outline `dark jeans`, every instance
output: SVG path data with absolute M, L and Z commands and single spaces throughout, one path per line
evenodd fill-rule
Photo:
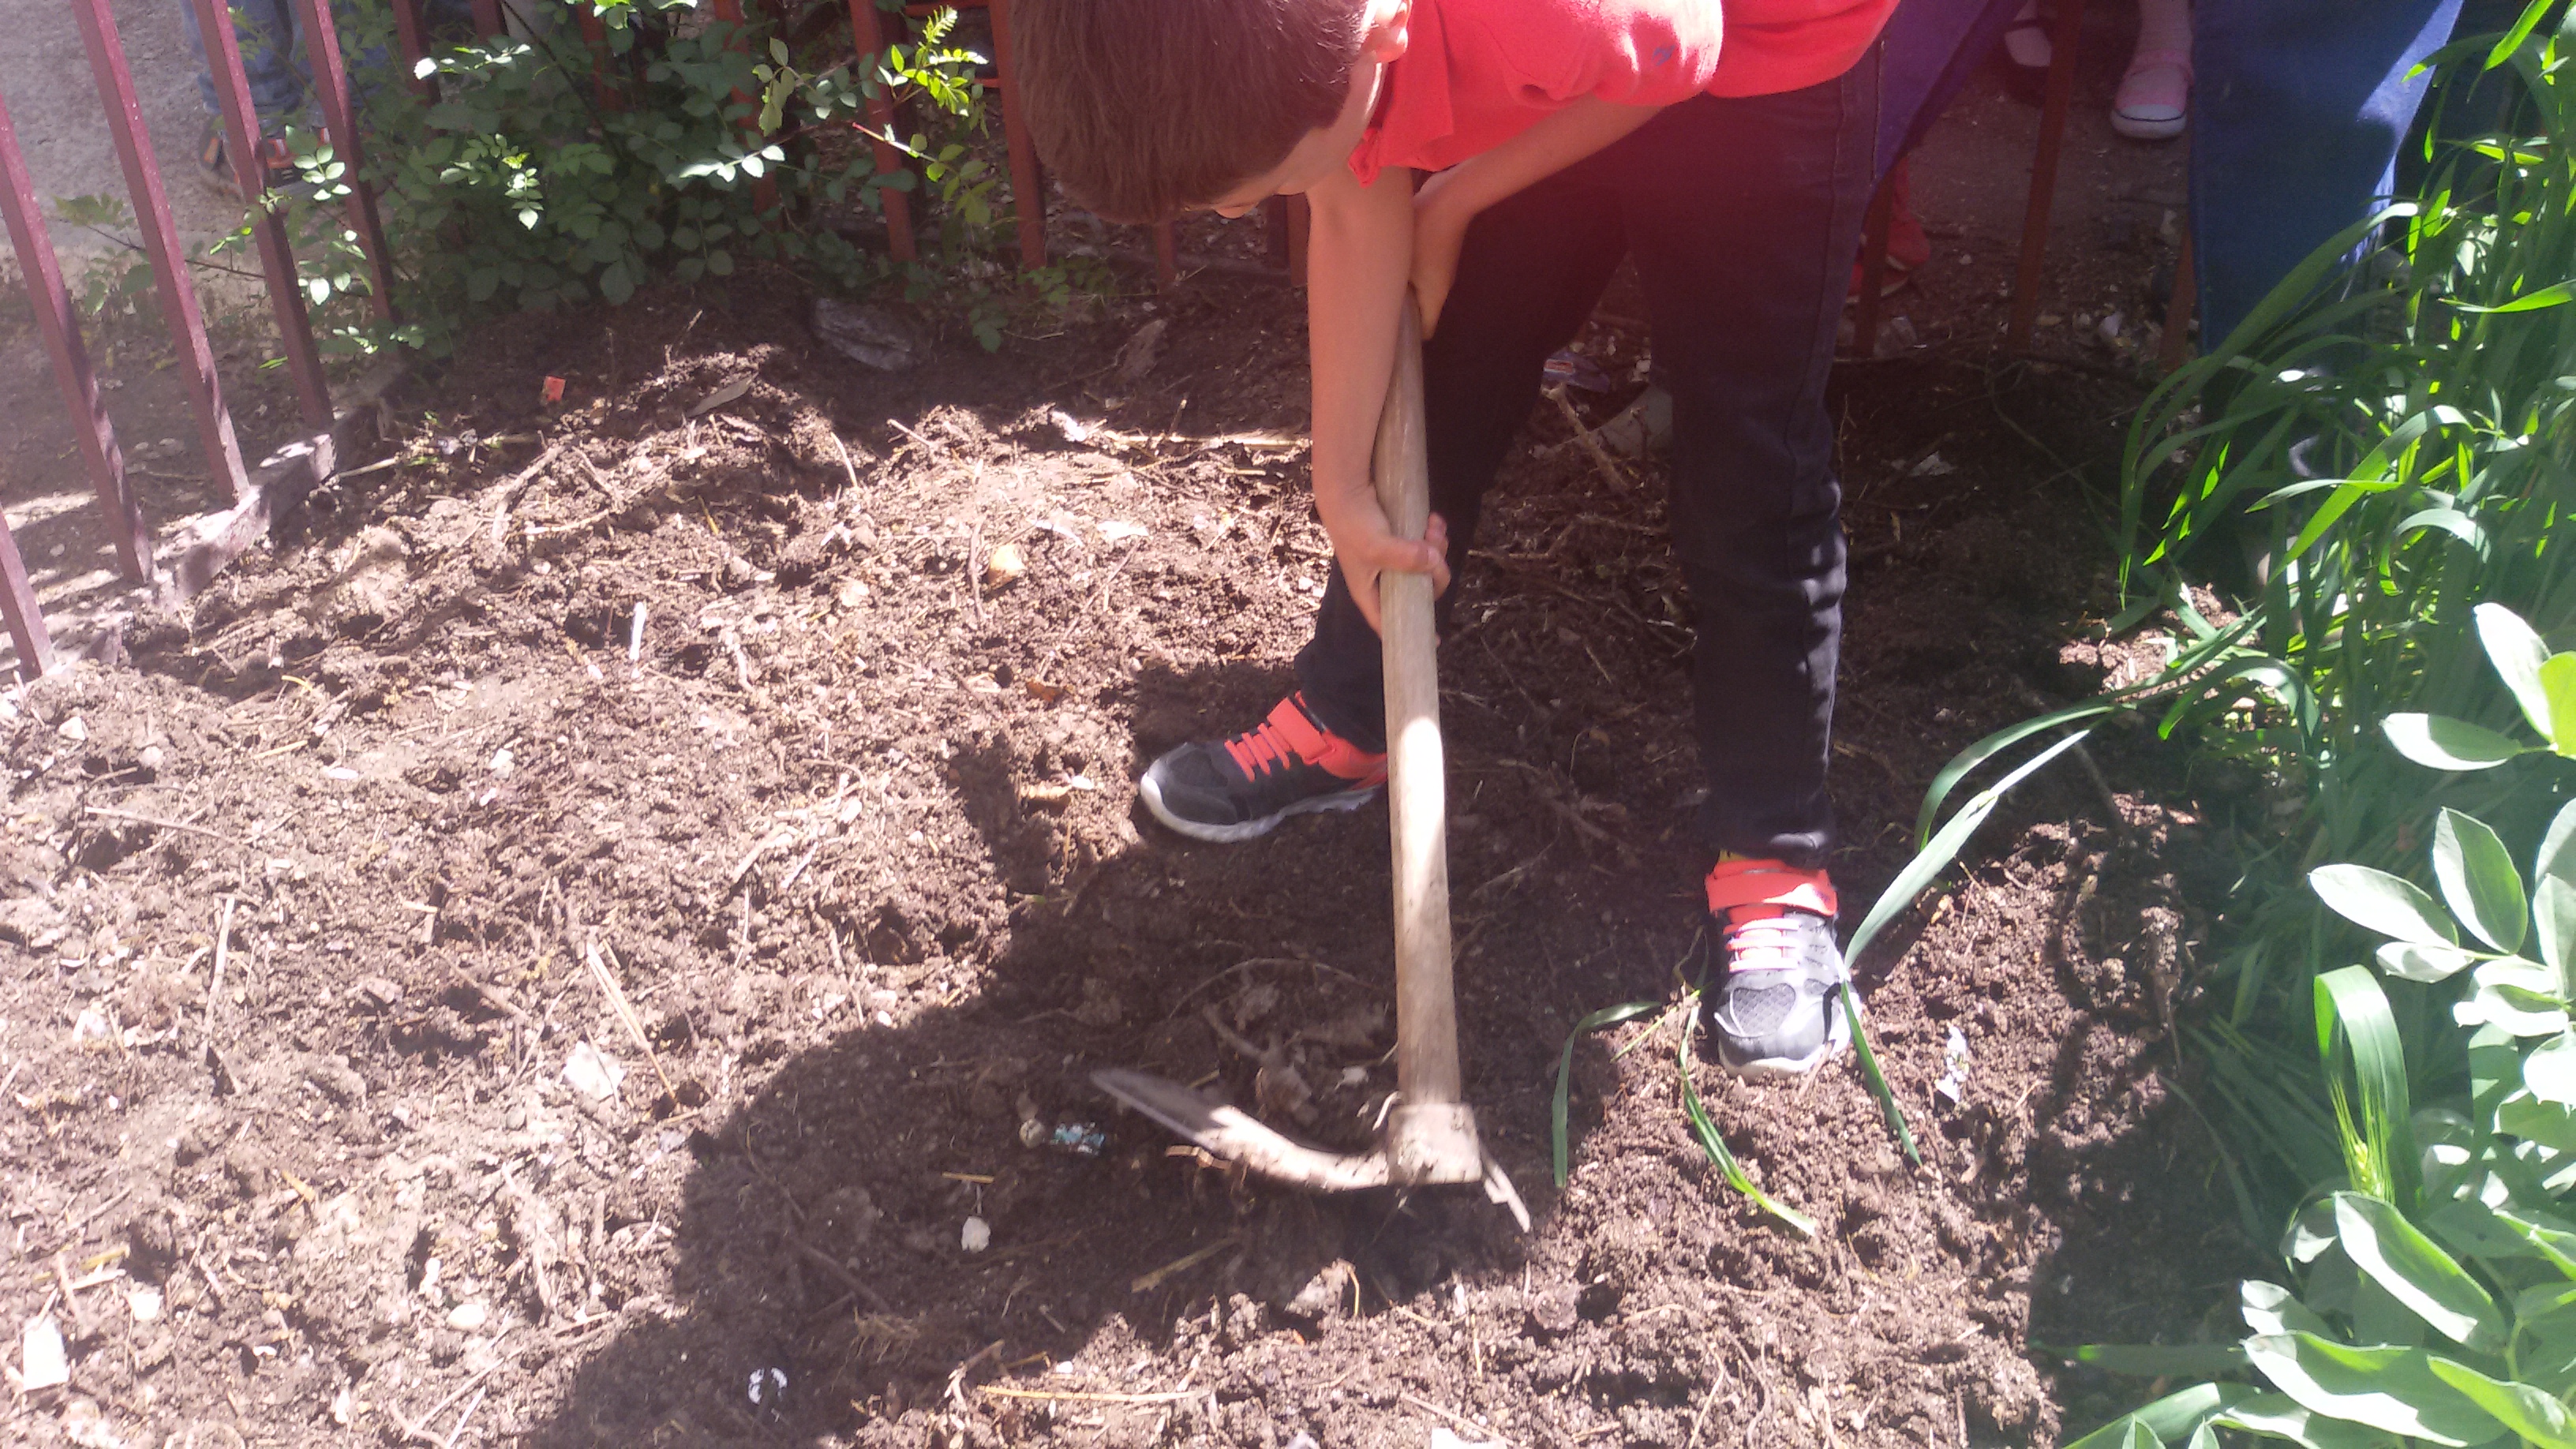
M 1496 205 L 1474 221 L 1424 370 L 1433 508 L 1448 520 L 1453 569 L 1462 563 L 1475 536 L 1482 499 L 1538 393 L 1544 360 L 1577 333 L 1624 255 L 1636 258 L 1651 316 L 1656 373 L 1675 400 L 1670 523 L 1696 615 L 1695 695 L 1699 749 L 1711 792 L 1702 825 L 1712 847 L 1817 867 L 1828 850 L 1833 826 L 1825 786 L 1845 561 L 1824 391 L 1871 180 L 1879 69 L 1876 48 L 1844 78 L 1800 91 L 1754 98 L 1699 97 L 1670 108 L 1624 140 Z M 1380 646 L 1336 568 L 1297 672 L 1309 705 L 1328 729 L 1373 748 L 1384 738 Z

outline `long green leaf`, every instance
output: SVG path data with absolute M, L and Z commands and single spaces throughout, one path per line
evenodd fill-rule
M 2436 877 L 2452 913 L 2498 952 L 2518 952 L 2526 936 L 2528 904 L 2524 886 L 2508 852 L 2494 831 L 2478 819 L 2446 807 L 2437 818 L 2433 854 Z
M 2332 1196 L 2339 1244 L 2357 1266 L 2389 1294 L 2446 1337 L 2481 1353 L 2502 1354 L 2507 1324 L 2502 1310 L 2477 1281 L 2386 1201 L 2346 1191 Z
M 2411 1126 L 2412 1110 L 2402 1040 L 2385 994 L 2368 968 L 2354 965 L 2318 976 L 2314 988 L 2314 1014 L 2319 1059 L 2325 1064 L 2348 1176 L 2355 1187 L 2405 1208 L 2414 1204 L 2419 1167 Z M 2352 1086 L 2345 1084 L 2348 1065 Z
M 2326 1320 L 2303 1304 L 2284 1286 L 2260 1280 L 2246 1280 L 2240 1286 L 2240 1313 L 2250 1330 L 2257 1335 L 2277 1334 L 2298 1331 L 2326 1334 L 2331 1331 Z
M 2576 801 L 2572 801 L 2557 812 L 2547 830 L 2535 859 L 2534 882 L 2554 876 L 2576 884 Z
M 2091 1344 L 2065 1351 L 2061 1356 L 2114 1374 L 2144 1378 L 2177 1377 L 2208 1378 L 2245 1369 L 2249 1359 L 2240 1344 L 2167 1345 Z
M 2141 1425 L 2162 1444 L 2187 1441 L 2216 1415 L 2256 1397 L 2259 1391 L 2243 1383 L 2201 1383 L 2173 1392 L 2115 1420 L 2111 1424 L 2065 1447 L 2071 1449 L 2081 1446 L 2124 1443 L 2127 1425 Z M 2107 1440 L 2101 1436 L 2119 1431 Z
M 2211 1425 L 2299 1444 L 2305 1449 L 2382 1449 L 2391 1443 L 2387 1435 L 2367 1425 L 2311 1411 L 2280 1392 L 2255 1394 L 2212 1417 Z
M 1578 1021 L 1563 1045 L 1551 1107 L 1551 1141 L 1554 1184 L 1561 1190 L 1569 1179 L 1569 1140 L 1570 1073 L 1575 1044 L 1585 1034 L 1658 1010 L 1660 1002 L 1637 1001 L 1597 1010 Z
M 1917 895 L 1954 861 L 1970 835 L 1983 823 L 2012 788 L 2082 741 L 2090 731 L 2079 731 L 2060 740 L 1967 801 L 1902 869 L 1868 911 L 1846 948 L 1846 960 L 1856 960 L 1895 917 L 1908 907 Z
M 2495 1417 L 2430 1370 L 2430 1355 L 2421 1349 L 2353 1348 L 2307 1332 L 2252 1337 L 2244 1344 L 2255 1369 L 2283 1393 L 2313 1413 L 2459 1449 L 2497 1437 L 2506 1430 Z
M 2484 67 L 2491 70 L 2501 66 L 2519 50 L 2557 0 L 2531 0 L 2514 25 L 2497 39 L 2485 58 Z
M 1697 996 L 1684 1028 L 1678 1061 L 1684 1109 L 1687 1120 L 1703 1150 L 1728 1184 L 1800 1235 L 1812 1238 L 1817 1234 L 1814 1222 L 1803 1214 L 1774 1199 L 1751 1181 L 1717 1130 L 1695 1090 L 1691 1042 L 1698 1028 Z
M 2550 1395 L 2525 1384 L 2497 1380 L 2451 1360 L 2437 1356 L 2427 1362 L 2432 1373 L 2444 1383 L 2457 1390 L 2526 1441 L 2550 1449 L 2576 1449 L 2576 1431 L 2565 1409 Z
M 1855 990 L 1842 991 L 1842 1007 L 1858 1062 L 1865 1080 L 1881 1108 L 1883 1117 L 1909 1161 L 1918 1167 L 1922 1165 L 1922 1157 L 1905 1114 L 1883 1072 L 1868 1033 Z
M 2559 653 L 2544 661 L 2538 671 L 2537 681 L 2547 706 L 2550 722 L 2545 733 L 2556 753 L 2563 757 L 2576 758 L 2576 653 Z

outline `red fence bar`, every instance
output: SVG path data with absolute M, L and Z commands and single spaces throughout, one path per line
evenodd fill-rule
M 121 569 L 127 579 L 139 583 L 149 580 L 152 555 L 150 536 L 124 468 L 114 430 L 43 220 L 5 101 L 0 101 L 0 206 L 59 385 L 78 432 L 78 446 L 99 497 Z
M 251 228 L 260 257 L 286 358 L 306 426 L 316 432 L 327 431 L 333 421 L 328 386 L 314 341 L 283 219 L 259 200 L 267 190 L 267 178 L 257 147 L 261 134 L 228 5 L 222 0 L 193 0 L 221 108 L 227 144 L 241 192 L 252 200 Z
M 31 679 L 52 671 L 53 663 L 51 642 L 26 574 L 23 561 L 4 519 L 0 519 L 0 623 L 4 623 L 18 651 L 22 676 Z
M 1045 199 L 1033 140 L 1020 113 L 1014 66 L 1009 0 L 987 0 L 993 39 L 995 64 L 1014 198 L 1018 238 L 1023 268 L 1032 270 L 1046 265 Z
M 2083 20 L 2084 0 L 2058 0 L 2051 42 L 2054 50 L 2045 85 L 2037 151 L 2034 158 L 2006 341 L 2008 351 L 2028 351 L 2038 312 L 2046 248 Z
M 248 489 L 248 478 L 221 391 L 196 294 L 186 275 L 172 214 L 141 117 L 124 49 L 107 0 L 71 0 L 105 110 L 145 247 L 155 271 L 160 298 L 187 388 L 209 470 L 238 497 Z
M 437 98 L 435 82 L 420 73 L 421 63 L 427 56 L 427 41 L 415 0 L 389 0 L 397 32 L 397 43 L 402 59 L 405 83 L 421 98 L 434 103 Z
M 486 38 L 504 33 L 505 26 L 498 0 L 472 0 L 471 7 L 472 18 L 478 35 Z
M 298 18 L 302 26 L 315 94 L 331 145 L 342 165 L 349 190 L 348 211 L 369 265 L 372 309 L 381 321 L 396 321 L 389 252 L 373 189 L 362 179 L 362 140 L 355 120 L 343 58 L 328 0 L 297 0 Z
M 586 46 L 592 52 L 595 99 L 601 111 L 609 113 L 623 112 L 627 107 L 623 89 L 616 82 L 615 59 L 608 40 L 605 22 L 597 11 L 584 4 L 578 11 L 580 31 Z
M 870 84 L 886 46 L 873 0 L 848 0 L 852 27 L 859 55 L 856 79 L 862 86 Z M 887 228 L 889 252 L 896 261 L 911 262 L 919 257 L 906 193 L 882 186 L 878 193 Z M 894 133 L 895 119 L 890 98 L 880 90 L 865 101 L 869 125 L 876 135 L 870 138 L 877 174 L 882 178 L 903 169 L 901 153 L 885 139 Z

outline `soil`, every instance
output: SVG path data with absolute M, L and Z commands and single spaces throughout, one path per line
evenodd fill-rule
M 1302 497 L 1303 318 L 1286 288 L 1211 274 L 1168 299 L 1114 298 L 996 356 L 938 337 L 915 372 L 877 373 L 816 344 L 783 278 L 504 328 L 396 401 L 386 467 L 325 489 L 296 531 L 127 643 L 131 668 L 78 665 L 6 697 L 8 807 L 0 835 L 0 1175 L 14 1248 L 0 1322 L 49 1318 L 70 1339 L 70 1384 L 16 1394 L 0 1429 L 26 1443 L 1309 1444 L 1987 1445 L 2052 1443 L 2147 1396 L 2033 1347 L 2187 1338 L 2219 1288 L 2258 1261 L 2210 1185 L 2216 1157 L 2166 1078 L 2206 916 L 2229 882 L 2171 755 L 2117 730 L 2006 804 L 1972 856 L 1856 966 L 1879 1053 L 1922 1149 L 1911 1164 L 1847 1062 L 1789 1086 L 1694 1073 L 1711 1119 L 1762 1188 L 1815 1219 L 1812 1240 L 1761 1216 L 1711 1168 L 1678 1107 L 1682 1016 L 1643 1017 L 1574 1044 L 1569 1181 L 1550 1182 L 1549 1097 L 1573 1022 L 1613 1002 L 1675 1001 L 1710 965 L 1689 821 L 1688 609 L 1663 545 L 1655 464 L 1602 469 L 1546 409 L 1516 451 L 1441 657 L 1467 1096 L 1537 1221 L 1527 1236 L 1477 1193 L 1304 1197 L 1194 1157 L 1088 1084 L 1108 1064 L 1204 1082 L 1322 1144 L 1360 1144 L 1392 1084 L 1384 807 L 1221 848 L 1176 839 L 1133 806 L 1135 773 L 1165 747 L 1255 719 L 1285 687 L 1327 556 Z M 2114 605 L 2098 513 L 2140 380 L 2127 349 L 2083 342 L 2037 364 L 1982 351 L 2003 311 L 1989 281 L 1950 272 L 1912 300 L 1931 343 L 1843 369 L 1836 388 L 1854 560 L 1834 787 L 1848 836 L 1834 869 L 1855 916 L 1902 863 L 1925 780 L 1981 733 L 2152 668 L 2152 642 L 2095 643 Z M 1578 347 L 1625 380 L 1644 344 L 1616 293 Z M 2144 267 L 2086 249 L 2105 286 L 2139 287 Z M 1969 1055 L 1956 1099 L 1935 1092 L 1957 1041 Z

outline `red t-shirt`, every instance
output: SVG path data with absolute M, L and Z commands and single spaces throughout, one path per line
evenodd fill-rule
M 1413 0 L 1407 53 L 1389 66 L 1378 112 L 1348 161 L 1362 183 L 1372 182 L 1384 165 L 1440 170 L 1509 140 L 1544 115 L 1584 96 L 1647 107 L 1676 103 L 1696 95 L 1749 96 L 1790 91 L 1834 79 L 1854 64 L 1878 34 L 1897 0 L 1585 0 Z

